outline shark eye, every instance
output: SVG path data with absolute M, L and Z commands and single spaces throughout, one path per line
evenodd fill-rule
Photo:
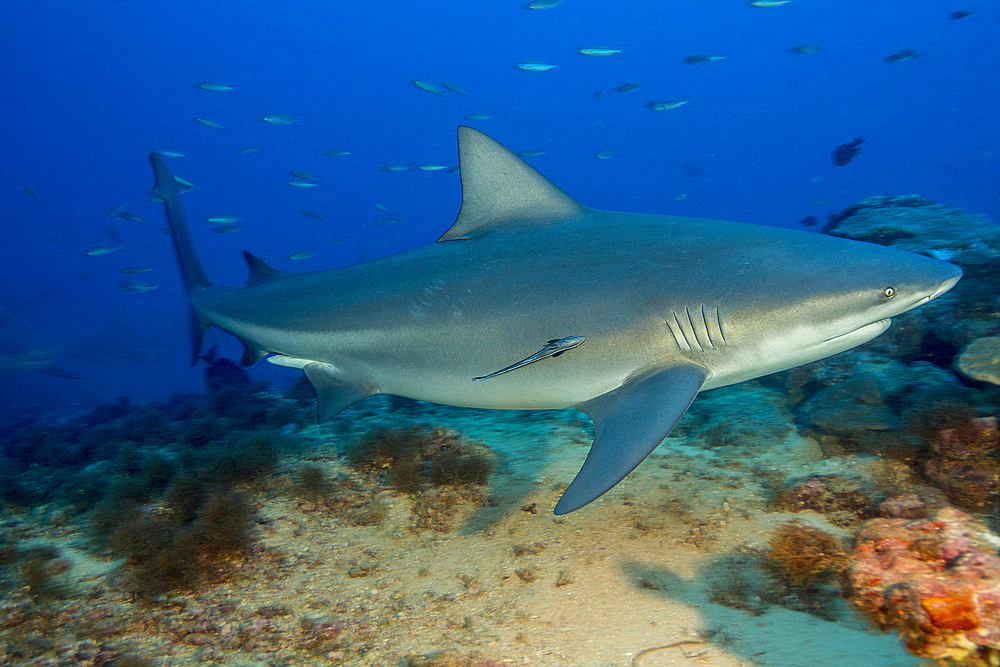
M 883 294 L 887 298 L 891 298 L 895 296 L 896 292 L 895 288 L 891 286 L 884 288 Z

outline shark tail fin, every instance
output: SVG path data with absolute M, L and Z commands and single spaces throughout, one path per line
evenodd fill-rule
M 175 177 L 169 170 L 161 156 L 152 152 L 149 157 L 152 164 L 155 180 L 152 192 L 162 200 L 172 239 L 187 294 L 191 298 L 199 291 L 211 285 L 196 254 L 183 208 L 180 201 L 180 191 Z M 196 307 L 192 304 L 191 314 L 192 366 L 197 363 L 204 334 L 210 324 L 199 315 Z

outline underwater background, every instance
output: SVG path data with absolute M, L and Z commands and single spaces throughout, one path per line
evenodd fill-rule
M 331 664 L 688 664 L 918 664 L 918 656 L 989 665 L 1000 653 L 1000 568 L 994 515 L 1000 492 L 996 415 L 1000 377 L 1000 131 L 1000 9 L 992 3 L 790 0 L 439 2 L 54 2 L 8 3 L 0 21 L 4 164 L 0 171 L 4 241 L 0 246 L 0 419 L 0 663 L 21 664 Z M 952 293 L 898 319 L 884 337 L 826 361 L 701 396 L 662 448 L 586 515 L 555 519 L 550 508 L 584 456 L 593 430 L 581 413 L 464 411 L 384 397 L 369 399 L 323 427 L 313 424 L 314 400 L 295 371 L 258 364 L 206 392 L 205 363 L 191 368 L 186 303 L 160 205 L 150 201 L 149 151 L 157 150 L 189 185 L 183 197 L 201 259 L 214 282 L 235 285 L 245 282 L 244 248 L 284 271 L 315 270 L 351 264 L 434 241 L 454 221 L 461 198 L 454 133 L 468 124 L 499 140 L 584 205 L 606 209 L 716 218 L 805 229 L 887 244 L 958 263 L 966 275 Z M 893 608 L 873 591 L 903 571 L 880 559 L 892 543 L 929 576 Z M 934 573 L 972 567 L 981 588 L 956 590 Z M 221 357 L 239 358 L 239 342 L 217 331 L 208 336 Z

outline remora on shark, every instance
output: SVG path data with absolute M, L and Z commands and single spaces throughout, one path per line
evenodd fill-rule
M 871 340 L 889 327 L 891 318 L 945 293 L 962 277 L 958 266 L 887 247 L 796 230 L 719 220 L 607 211 L 581 205 L 496 141 L 469 127 L 460 127 L 458 137 L 463 198 L 458 219 L 435 243 L 349 267 L 295 274 L 277 271 L 244 251 L 251 274 L 245 287 L 213 286 L 196 257 L 174 178 L 159 155 L 150 155 L 192 309 L 192 335 L 196 356 L 205 329 L 213 324 L 239 337 L 246 344 L 245 364 L 267 357 L 273 363 L 303 369 L 317 391 L 321 421 L 373 394 L 384 393 L 450 405 L 502 409 L 578 409 L 593 418 L 596 436 L 584 464 L 555 507 L 556 514 L 571 512 L 595 500 L 624 478 L 664 439 L 700 391 L 725 386 L 827 357 Z

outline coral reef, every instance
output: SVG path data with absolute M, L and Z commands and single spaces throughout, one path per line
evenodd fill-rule
M 436 486 L 486 485 L 494 466 L 492 454 L 484 444 L 466 440 L 455 430 L 443 428 L 429 429 L 418 426 L 406 429 L 378 429 L 369 433 L 354 444 L 347 452 L 347 460 L 355 469 L 384 474 L 393 488 L 404 493 L 416 493 L 428 484 Z
M 847 567 L 847 555 L 839 539 L 827 532 L 799 521 L 790 521 L 779 526 L 770 540 L 768 559 L 783 575 L 795 585 L 807 588 L 817 580 L 839 575 Z
M 411 427 L 406 429 L 375 429 L 357 441 L 346 452 L 347 462 L 357 470 L 376 474 L 397 491 L 414 496 L 413 514 L 416 528 L 442 531 L 450 530 L 457 515 L 470 504 L 481 506 L 487 500 L 481 488 L 487 484 L 495 466 L 493 452 L 483 443 L 469 441 L 452 429 L 440 428 Z
M 925 657 L 995 664 L 1000 655 L 1000 560 L 996 554 L 1000 539 L 977 520 L 954 507 L 942 507 L 926 518 L 913 520 L 878 518 L 866 522 L 858 533 L 848 569 L 852 601 L 882 627 L 898 629 L 911 653 Z
M 923 472 L 942 489 L 951 501 L 963 507 L 977 511 L 990 511 L 1000 497 L 1000 461 L 996 456 L 996 449 L 1000 442 L 1000 434 L 995 416 L 969 420 L 957 426 L 940 430 L 932 444 L 933 455 L 924 461 Z
M 218 575 L 228 558 L 247 554 L 251 543 L 250 532 L 253 525 L 253 512 L 245 497 L 233 491 L 216 491 L 210 494 L 190 522 L 180 522 L 168 516 L 137 513 L 122 521 L 110 536 L 111 547 L 129 558 L 130 588 L 140 596 L 151 597 L 176 589 L 191 589 L 211 575 Z
M 824 531 L 797 521 L 782 524 L 775 532 L 768 548 L 742 547 L 737 554 L 716 559 L 707 573 L 709 599 L 714 603 L 746 612 L 754 616 L 762 615 L 773 605 L 813 615 L 829 621 L 837 620 L 848 610 L 843 601 L 843 571 L 848 557 L 839 539 Z
M 839 475 L 812 475 L 805 479 L 792 482 L 774 496 L 771 501 L 771 509 L 778 511 L 798 512 L 812 510 L 825 515 L 834 525 L 847 526 L 874 516 L 876 500 L 871 493 L 859 488 L 859 481 L 849 480 Z

